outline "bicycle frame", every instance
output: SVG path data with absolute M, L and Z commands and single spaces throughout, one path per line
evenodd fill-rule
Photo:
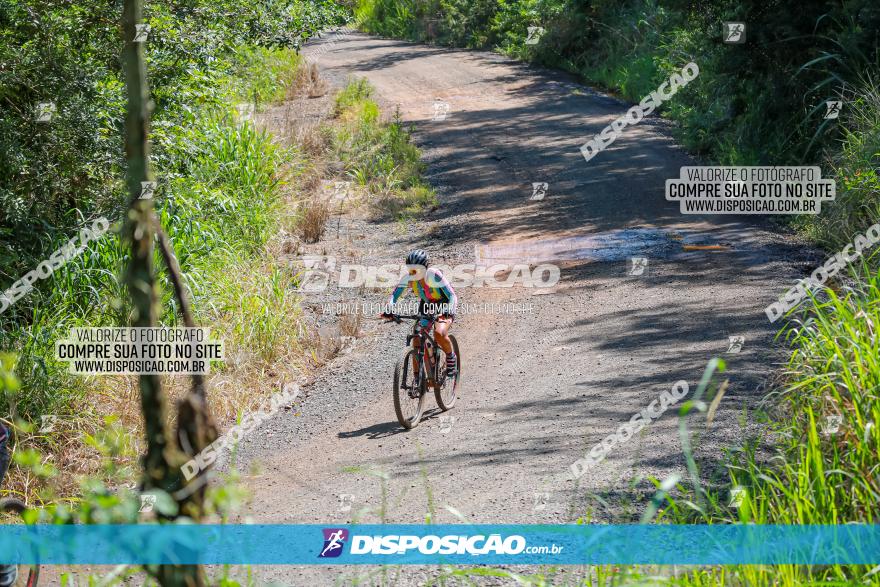
M 452 408 L 455 402 L 459 376 L 457 369 L 450 388 L 444 392 L 448 380 L 448 369 L 442 368 L 441 349 L 437 343 L 434 331 L 436 317 L 426 315 L 397 315 L 390 313 L 382 313 L 381 317 L 399 324 L 404 319 L 416 320 L 411 332 L 406 339 L 407 352 L 395 365 L 393 382 L 393 392 L 394 406 L 398 421 L 405 429 L 411 429 L 419 423 L 424 409 L 424 399 L 428 389 L 432 387 L 440 410 L 445 411 Z M 457 341 L 450 335 L 452 347 L 457 350 Z M 415 400 L 415 415 L 410 415 L 410 407 Z M 412 367 L 412 379 L 407 375 Z
M 407 336 L 406 346 L 410 346 L 413 339 L 418 339 L 419 343 L 418 348 L 418 355 L 419 370 L 423 372 L 427 382 L 434 384 L 435 360 L 434 354 L 436 354 L 437 344 L 432 334 L 435 320 L 431 317 L 429 323 L 426 328 L 420 325 L 421 319 L 416 320 L 411 334 Z
M 428 315 L 403 315 L 387 314 L 386 317 L 398 323 L 405 319 L 415 320 L 412 332 L 406 339 L 406 345 L 410 347 L 414 337 L 419 340 L 417 351 L 418 372 L 424 374 L 423 381 L 438 389 L 444 384 L 445 379 L 444 375 L 445 371 L 439 374 L 437 372 L 438 346 L 432 334 L 436 317 Z M 429 321 L 427 326 L 421 326 L 421 321 L 425 319 Z

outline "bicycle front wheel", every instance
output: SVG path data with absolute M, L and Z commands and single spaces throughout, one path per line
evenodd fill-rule
M 418 387 L 414 386 L 417 373 L 413 371 L 413 357 L 418 357 L 417 352 L 411 348 L 395 366 L 393 387 L 394 393 L 394 407 L 398 421 L 405 429 L 411 429 L 419 423 L 424 408 L 425 392 L 425 378 L 421 376 Z

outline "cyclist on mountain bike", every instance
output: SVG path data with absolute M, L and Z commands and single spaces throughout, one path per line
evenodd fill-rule
M 423 250 L 417 249 L 410 252 L 406 258 L 409 273 L 393 291 L 389 300 L 389 306 L 393 306 L 404 292 L 409 284 L 412 291 L 420 297 L 419 313 L 434 316 L 434 338 L 446 356 L 447 377 L 454 377 L 457 363 L 453 347 L 448 335 L 451 326 L 454 320 L 458 298 L 452 286 L 442 273 L 437 268 L 429 268 L 429 255 Z M 418 377 L 418 369 L 415 355 L 413 355 L 413 366 L 417 385 Z M 379 316 L 390 320 L 391 314 L 384 313 Z M 417 340 L 413 340 L 413 348 L 418 348 Z M 421 272 L 421 278 L 415 277 Z M 425 320 L 422 326 L 428 326 Z
M 7 429 L 0 422 L 0 485 L 1 487 L 9 462 L 9 457 L 7 451 L 7 442 L 9 437 Z M 0 587 L 11 587 L 15 583 L 17 576 L 17 566 L 13 565 L 6 565 L 0 564 Z

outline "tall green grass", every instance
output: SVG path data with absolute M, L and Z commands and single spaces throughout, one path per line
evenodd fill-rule
M 382 121 L 378 105 L 371 97 L 374 89 L 363 78 L 351 80 L 336 97 L 335 112 L 338 122 L 333 128 L 332 146 L 336 157 L 342 162 L 346 174 L 357 184 L 376 197 L 376 202 L 381 210 L 397 218 L 412 217 L 437 204 L 435 192 L 422 178 L 424 166 L 420 159 L 420 150 L 412 143 L 411 134 L 404 126 L 397 112 L 391 121 Z
M 880 505 L 880 361 L 878 350 L 880 315 L 880 274 L 867 262 L 851 269 L 850 284 L 839 289 L 826 289 L 808 300 L 795 319 L 781 333 L 792 349 L 786 368 L 786 382 L 778 396 L 772 433 L 777 442 L 771 458 L 759 456 L 753 442 L 731 452 L 727 466 L 729 482 L 705 489 L 696 474 L 688 481 L 675 483 L 676 490 L 659 491 L 648 514 L 650 520 L 658 507 L 662 507 L 657 523 L 760 524 L 815 524 L 878 523 Z M 691 569 L 668 581 L 677 585 L 775 586 L 880 584 L 880 567 L 853 565 L 801 566 L 795 565 L 762 566 L 738 565 L 734 566 Z M 690 401 L 682 408 L 683 442 L 690 437 L 686 425 L 693 409 L 701 402 Z M 740 490 L 734 505 L 732 488 Z M 687 449 L 688 462 L 695 466 Z
M 175 248 L 199 320 L 209 324 L 225 317 L 237 323 L 236 335 L 256 353 L 272 357 L 278 337 L 293 324 L 283 324 L 296 313 L 292 300 L 284 297 L 284 280 L 279 269 L 270 286 L 254 282 L 252 292 L 242 298 L 243 276 L 277 229 L 281 191 L 298 153 L 279 147 L 267 133 L 235 118 L 233 104 L 238 95 L 256 94 L 268 100 L 283 94 L 286 80 L 300 60 L 292 50 L 247 50 L 243 59 L 249 66 L 238 73 L 259 69 L 266 75 L 249 77 L 245 82 L 233 77 L 227 81 L 227 108 L 209 105 L 190 113 L 174 127 L 159 122 L 155 140 L 159 153 L 158 186 L 155 196 L 158 215 Z M 14 397 L 0 396 L 0 411 L 12 410 L 25 420 L 36 420 L 42 414 L 64 415 L 76 412 L 77 399 L 89 392 L 89 384 L 66 373 L 66 366 L 54 360 L 54 343 L 74 326 L 126 325 L 128 317 L 127 297 L 118 279 L 128 256 L 115 233 L 121 225 L 122 205 L 114 205 L 102 211 L 113 223 L 113 230 L 84 251 L 0 317 L 0 349 L 17 354 L 16 372 L 22 380 L 22 391 Z M 160 274 L 163 296 L 163 323 L 176 324 L 177 311 L 166 274 Z M 73 235 L 58 235 L 43 245 L 44 258 Z M 260 65 L 262 57 L 268 60 L 265 71 Z
M 244 103 L 255 102 L 257 107 L 279 101 L 284 99 L 288 91 L 294 84 L 303 61 L 302 56 L 296 51 L 255 46 L 244 46 L 235 51 L 234 58 L 233 74 L 228 82 L 236 98 Z
M 799 227 L 814 240 L 832 250 L 838 250 L 847 244 L 852 235 L 864 231 L 867 227 L 880 220 L 880 87 L 875 80 L 865 79 L 862 83 L 847 94 L 839 124 L 843 135 L 837 151 L 829 156 L 829 165 L 833 170 L 837 180 L 837 195 L 835 201 L 823 204 L 823 213 L 817 217 L 812 216 L 799 219 Z
M 785 384 L 774 399 L 772 435 L 776 442 L 772 457 L 760 456 L 753 441 L 731 452 L 727 466 L 729 481 L 706 489 L 692 473 L 690 482 L 676 483 L 677 491 L 659 491 L 653 507 L 663 507 L 658 523 L 759 524 L 816 524 L 877 523 L 880 516 L 880 391 L 880 356 L 878 352 L 880 309 L 880 275 L 869 261 L 851 268 L 849 284 L 838 289 L 827 288 L 807 301 L 794 320 L 780 333 L 792 350 L 786 367 Z M 880 567 L 853 565 L 801 566 L 795 565 L 761 566 L 740 565 L 689 570 L 674 579 L 674 585 L 822 585 L 880 584 Z M 700 403 L 690 401 L 682 408 L 683 440 L 688 461 L 694 466 L 686 440 L 690 437 L 685 427 L 690 411 Z M 740 490 L 734 503 L 733 488 Z

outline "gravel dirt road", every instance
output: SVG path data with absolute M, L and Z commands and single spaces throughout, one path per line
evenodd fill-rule
M 664 196 L 664 180 L 678 176 L 680 166 L 697 164 L 672 141 L 665 123 L 655 116 L 627 129 L 612 146 L 587 163 L 577 149 L 630 106 L 581 85 L 564 73 L 534 68 L 491 53 L 452 50 L 354 34 L 314 42 L 305 51 L 336 88 L 352 76 L 367 77 L 386 113 L 398 108 L 424 153 L 428 179 L 440 194 L 440 208 L 424 221 L 410 224 L 346 217 L 346 231 L 365 263 L 398 262 L 409 248 L 420 245 L 445 264 L 497 261 L 556 262 L 562 267 L 560 283 L 551 288 L 461 288 L 460 299 L 477 311 L 457 318 L 453 330 L 463 348 L 463 394 L 452 412 L 429 411 L 419 427 L 405 432 L 395 420 L 391 392 L 393 363 L 402 355 L 406 329 L 366 319 L 361 337 L 305 387 L 295 409 L 283 411 L 249 436 L 237 454 L 237 468 L 246 472 L 245 483 L 255 496 L 246 513 L 253 521 L 271 523 L 425 522 L 565 523 L 580 518 L 601 522 L 638 520 L 652 485 L 642 478 L 686 474 L 674 409 L 620 445 L 576 482 L 559 480 L 573 462 L 682 378 L 694 388 L 708 360 L 716 355 L 727 360 L 730 385 L 711 427 L 698 426 L 697 455 L 707 478 L 725 452 L 759 430 L 753 415 L 781 355 L 762 309 L 809 266 L 811 255 L 759 218 L 683 216 Z M 318 585 L 369 572 L 365 569 L 268 567 L 255 569 L 260 584 Z M 532 201 L 532 183 L 547 182 L 546 197 Z M 740 353 L 727 353 L 731 335 L 746 339 Z M 416 584 L 415 569 L 387 583 Z M 685 251 L 686 244 L 723 245 L 720 250 Z M 515 303 L 526 312 L 504 313 L 492 304 Z M 631 256 L 647 258 L 645 271 L 632 270 Z M 375 291 L 361 300 L 380 301 L 388 294 Z M 340 248 L 331 235 L 323 250 Z

